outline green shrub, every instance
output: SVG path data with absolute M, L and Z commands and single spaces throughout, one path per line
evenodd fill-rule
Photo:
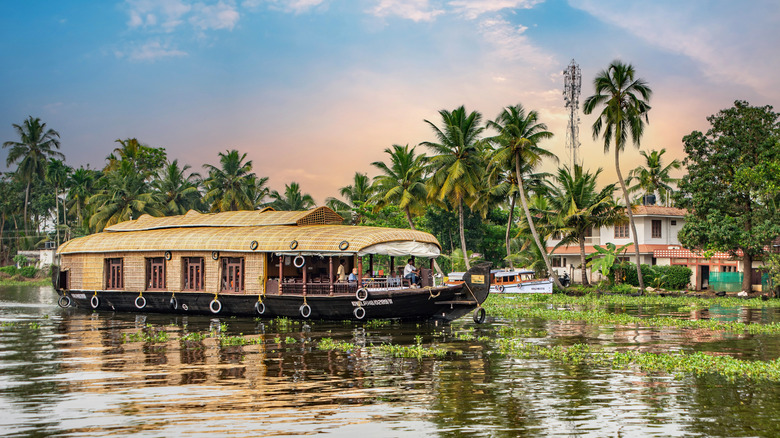
M 17 269 L 16 266 L 11 265 L 9 266 L 0 267 L 0 272 L 3 272 L 10 275 L 14 275 L 17 273 Z
M 616 293 L 625 294 L 633 293 L 635 291 L 633 287 L 627 284 L 623 283 L 624 284 L 618 284 L 612 287 L 612 292 Z
M 667 289 L 676 290 L 684 289 L 689 285 L 692 272 L 690 268 L 684 266 L 674 265 L 669 266 L 656 266 L 654 267 L 659 277 L 663 278 L 663 287 Z
M 625 279 L 624 283 L 637 287 L 639 286 L 638 278 L 635 264 L 630 263 L 625 272 Z M 645 286 L 647 287 L 652 285 L 657 275 L 652 266 L 644 264 L 642 264 L 641 269 Z
M 19 269 L 19 274 L 24 277 L 29 278 L 33 278 L 38 273 L 38 269 L 34 266 L 26 266 Z

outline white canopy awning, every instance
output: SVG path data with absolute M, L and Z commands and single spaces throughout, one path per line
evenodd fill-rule
M 411 241 L 396 241 L 394 242 L 387 242 L 375 244 L 364 248 L 357 252 L 357 256 L 363 256 L 371 254 L 394 256 L 410 256 L 428 258 L 437 258 L 440 254 L 440 250 L 438 246 L 431 243 Z

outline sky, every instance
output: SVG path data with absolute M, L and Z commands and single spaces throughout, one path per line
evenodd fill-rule
M 353 180 L 355 172 L 377 175 L 371 162 L 387 160 L 386 147 L 436 140 L 426 119 L 440 126 L 440 111 L 461 107 L 482 113 L 484 121 L 495 119 L 504 107 L 521 103 L 527 110 L 536 110 L 555 137 L 540 144 L 559 156 L 559 162 L 545 161 L 541 170 L 551 171 L 571 161 L 565 135 L 569 114 L 563 100 L 564 70 L 573 59 L 582 70 L 581 102 L 593 93 L 593 78 L 616 58 L 632 65 L 653 91 L 648 124 L 639 149 L 628 145 L 620 164 L 624 174 L 642 162 L 640 151 L 667 148 L 666 159 L 683 158 L 682 136 L 709 128 L 705 118 L 742 100 L 780 110 L 780 3 L 772 0 L 733 1 L 507 0 L 198 0 L 46 1 L 4 0 L 0 6 L 0 142 L 19 140 L 11 124 L 21 124 L 29 116 L 37 117 L 61 134 L 61 149 L 69 166 L 102 168 L 117 139 L 136 138 L 145 145 L 165 148 L 168 156 L 204 174 L 203 164 L 218 164 L 218 153 L 233 149 L 246 153 L 257 176 L 268 176 L 270 189 L 281 191 L 294 180 L 320 204 Z M 593 139 L 591 128 L 597 116 L 580 114 L 580 158 L 587 169 L 605 168 L 600 178 L 602 185 L 616 181 L 613 155 L 603 153 L 603 139 Z M 6 171 L 7 148 L 0 151 L 0 171 Z

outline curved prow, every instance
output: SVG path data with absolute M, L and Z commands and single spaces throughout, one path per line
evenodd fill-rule
M 493 263 L 487 262 L 475 265 L 463 275 L 463 280 L 467 287 L 467 293 L 474 298 L 481 304 L 487 299 L 490 289 L 490 269 Z

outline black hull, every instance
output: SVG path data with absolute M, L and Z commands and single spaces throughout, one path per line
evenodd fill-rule
M 366 300 L 360 301 L 353 295 L 328 296 L 316 295 L 304 297 L 299 295 L 276 295 L 263 297 L 260 302 L 257 295 L 220 294 L 215 302 L 215 295 L 201 292 L 195 293 L 145 292 L 141 294 L 124 291 L 58 291 L 61 297 L 68 297 L 61 304 L 84 309 L 123 312 L 146 312 L 155 313 L 261 317 L 270 318 L 282 317 L 300 319 L 347 320 L 394 319 L 414 320 L 435 319 L 451 321 L 461 317 L 478 307 L 478 303 L 464 293 L 465 288 L 461 285 L 428 289 L 408 289 L 370 292 Z
M 98 291 L 64 290 L 58 287 L 57 273 L 53 273 L 53 283 L 60 297 L 59 306 L 119 312 L 140 312 L 274 318 L 281 317 L 300 319 L 341 320 L 361 320 L 384 319 L 417 320 L 437 319 L 447 321 L 453 321 L 480 307 L 489 294 L 489 264 L 481 264 L 473 268 L 464 275 L 464 283 L 431 288 L 416 288 L 369 290 L 368 297 L 361 301 L 353 294 L 303 296 L 296 294 L 270 295 L 262 297 L 248 294 L 218 294 L 203 292 L 186 292 L 146 291 L 142 292 L 102 290 Z M 481 318 L 475 317 L 475 321 L 484 321 L 484 310 L 481 308 Z

